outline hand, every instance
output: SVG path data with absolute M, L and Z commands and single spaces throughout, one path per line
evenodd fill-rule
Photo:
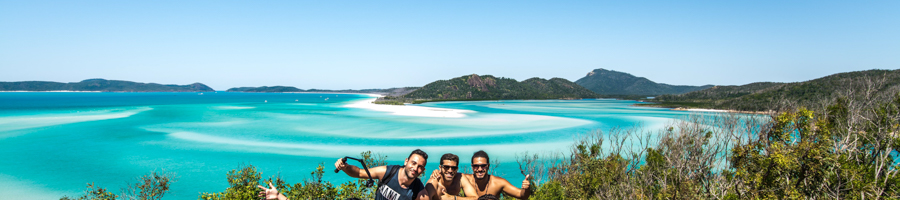
M 339 170 L 343 170 L 346 166 L 346 163 L 344 163 L 343 158 L 339 158 L 336 162 L 335 165 L 335 169 Z
M 530 187 L 530 177 L 531 179 L 530 175 L 526 175 L 525 180 L 523 180 L 522 185 L 521 189 L 522 188 L 524 190 L 528 190 Z
M 440 169 L 437 169 L 433 171 L 430 177 L 430 179 L 433 179 L 437 181 L 440 181 L 442 176 Z
M 441 199 L 447 199 L 452 198 L 456 195 L 451 195 L 447 193 L 446 188 L 441 188 L 438 193 L 439 196 L 441 196 Z
M 277 190 L 277 188 L 273 186 L 271 182 L 270 181 L 269 186 L 271 188 L 268 188 L 258 185 L 258 188 L 262 189 L 264 191 L 260 191 L 258 195 L 258 197 L 265 197 L 266 200 L 269 200 L 278 199 L 279 193 Z

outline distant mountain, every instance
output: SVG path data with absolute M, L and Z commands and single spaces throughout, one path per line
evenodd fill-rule
M 865 90 L 872 93 L 876 96 L 893 95 L 900 91 L 900 70 L 867 70 L 834 74 L 820 78 L 803 82 L 785 83 L 760 82 L 737 86 L 719 86 L 678 95 L 660 95 L 651 101 L 662 103 L 665 107 L 691 107 L 721 109 L 729 109 L 747 111 L 762 111 L 776 109 L 783 102 L 791 102 L 797 104 L 793 106 L 812 106 L 820 101 L 830 99 L 836 95 L 847 95 L 842 93 Z
M 295 87 L 287 86 L 273 86 L 269 87 L 267 86 L 264 86 L 260 87 L 243 87 L 231 88 L 225 91 L 228 92 L 264 92 L 273 93 L 294 92 L 304 92 L 304 90 L 299 89 Z
M 250 92 L 273 93 L 296 92 L 308 92 L 331 93 L 368 93 L 389 95 L 398 96 L 408 93 L 415 90 L 420 87 L 406 87 L 398 88 L 380 89 L 344 90 L 335 90 L 313 89 L 305 90 L 294 87 L 288 86 L 263 86 L 261 87 L 241 87 L 231 88 L 225 91 L 228 92 Z
M 596 93 L 602 95 L 641 95 L 652 96 L 666 94 L 681 94 L 704 89 L 712 87 L 714 85 L 694 86 L 672 85 L 657 83 L 645 78 L 632 75 L 627 73 L 609 70 L 601 69 L 596 69 L 589 73 L 584 77 L 574 82 Z
M 64 83 L 57 82 L 39 81 L 5 82 L 0 82 L 0 91 L 90 91 L 113 92 L 211 92 L 215 90 L 201 83 L 196 83 L 188 85 L 165 85 L 153 83 L 140 83 L 128 81 L 97 79 L 88 79 L 80 82 Z
M 402 96 L 402 98 L 413 99 L 442 100 L 466 100 L 489 99 L 565 99 L 596 98 L 600 96 L 570 81 L 560 78 L 553 78 L 549 80 L 538 78 L 533 78 L 520 82 L 513 79 L 500 77 L 500 78 L 489 75 L 481 76 L 474 74 L 446 80 L 441 80 L 430 83 L 417 90 Z

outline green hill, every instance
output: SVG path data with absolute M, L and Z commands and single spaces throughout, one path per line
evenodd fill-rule
M 796 106 L 811 106 L 819 101 L 829 99 L 837 95 L 846 95 L 840 93 L 858 92 L 872 86 L 870 92 L 880 95 L 890 95 L 900 90 L 900 70 L 869 70 L 834 74 L 805 82 L 785 83 L 760 82 L 737 86 L 718 86 L 698 91 L 677 95 L 661 95 L 652 100 L 666 107 L 690 107 L 720 109 L 729 109 L 747 111 L 762 111 L 775 109 L 779 106 L 783 106 L 781 102 L 791 102 Z
M 401 96 L 403 98 L 434 101 L 455 100 L 475 100 L 498 99 L 567 99 L 596 98 L 600 96 L 570 81 L 560 78 L 553 78 L 549 80 L 538 78 L 533 78 L 520 82 L 510 78 L 496 77 L 489 75 L 481 76 L 473 74 L 446 80 L 441 80 L 430 83 L 408 94 Z
M 211 92 L 215 90 L 201 83 L 196 83 L 188 85 L 165 85 L 153 83 L 140 83 L 128 81 L 97 79 L 89 79 L 80 82 L 64 83 L 57 82 L 39 81 L 5 82 L 0 82 L 0 91 L 90 91 L 113 92 Z
M 295 87 L 287 86 L 273 86 L 269 87 L 267 86 L 264 86 L 260 87 L 243 87 L 231 88 L 225 91 L 228 92 L 270 92 L 274 93 L 291 92 L 303 92 L 304 90 L 299 89 Z
M 575 83 L 596 93 L 604 96 L 611 95 L 637 95 L 650 96 L 668 94 L 681 94 L 704 89 L 712 87 L 712 85 L 696 86 L 671 85 L 654 82 L 648 79 L 641 77 L 637 77 L 627 73 L 603 69 L 596 69 L 589 73 L 584 77 L 576 81 Z

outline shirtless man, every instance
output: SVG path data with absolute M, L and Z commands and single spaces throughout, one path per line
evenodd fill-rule
M 490 194 L 495 196 L 499 196 L 501 192 L 507 195 L 520 199 L 527 199 L 532 193 L 529 179 L 531 175 L 526 175 L 525 180 L 522 181 L 522 189 L 516 187 L 503 178 L 487 174 L 487 172 L 490 166 L 489 157 L 487 153 L 483 151 L 477 151 L 472 158 L 472 169 L 474 174 L 463 174 L 461 182 L 461 186 L 467 197 L 458 197 L 448 194 L 442 194 L 442 199 L 476 200 L 477 198 L 486 194 Z
M 447 153 L 441 157 L 439 169 L 433 171 L 431 177 L 426 184 L 425 187 L 431 199 L 442 199 L 441 193 L 445 193 L 453 196 L 457 196 L 461 190 L 460 182 L 461 184 L 462 175 L 458 173 L 458 169 L 459 157 L 451 153 Z M 452 196 L 448 199 L 454 199 Z

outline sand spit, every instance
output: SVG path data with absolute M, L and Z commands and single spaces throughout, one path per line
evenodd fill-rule
M 382 95 L 372 94 L 368 94 L 375 98 L 357 101 L 344 106 L 346 107 L 366 109 L 385 112 L 389 112 L 394 115 L 428 117 L 434 117 L 457 118 L 466 117 L 466 113 L 474 113 L 475 111 L 468 110 L 452 109 L 437 108 L 409 105 L 392 105 L 374 104 L 373 102 Z

